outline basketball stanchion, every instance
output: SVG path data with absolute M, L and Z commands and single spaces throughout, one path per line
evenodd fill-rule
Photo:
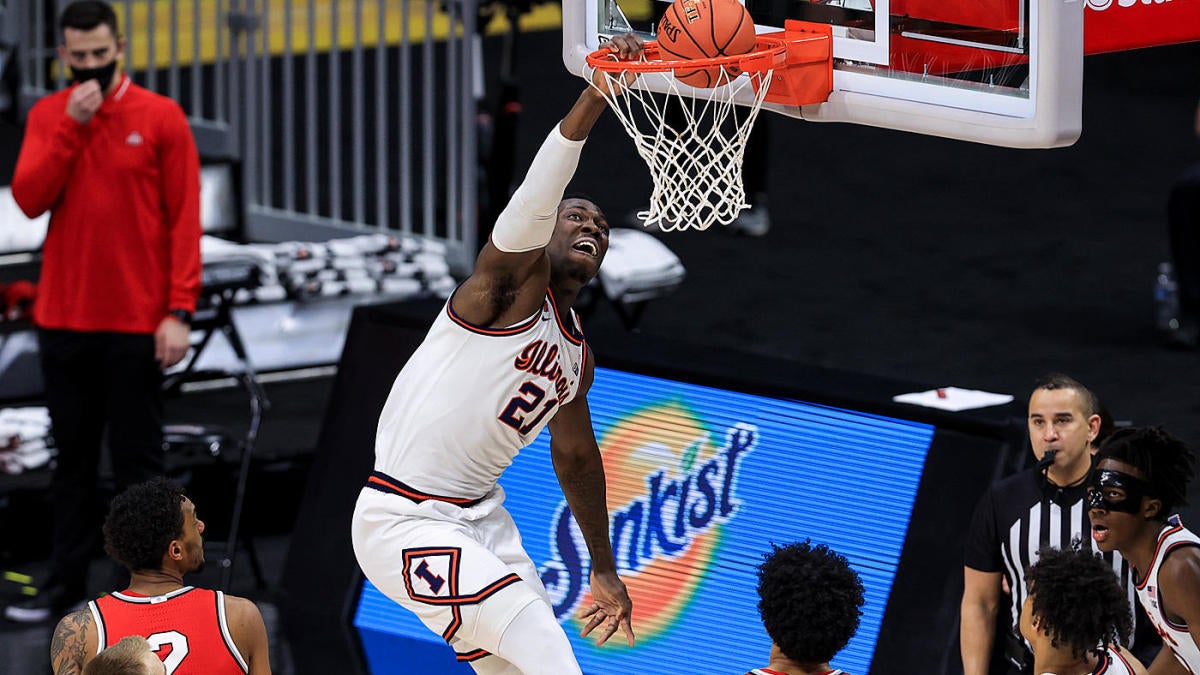
M 716 222 L 728 226 L 748 205 L 742 181 L 742 163 L 746 142 L 764 102 L 795 106 L 825 102 L 832 91 L 832 34 L 830 25 L 788 20 L 784 31 L 757 36 L 753 49 L 747 53 L 709 58 L 683 59 L 664 58 L 658 42 L 647 42 L 642 60 L 620 61 L 606 48 L 588 54 L 584 75 L 590 82 L 592 71 L 601 73 L 607 86 L 600 89 L 649 168 L 654 186 L 648 210 L 636 214 L 646 226 L 657 226 L 666 231 L 689 229 L 705 230 Z M 714 86 L 707 88 L 692 87 L 680 80 L 699 72 L 715 74 Z M 686 124 L 677 129 L 666 121 L 667 105 L 681 108 Z

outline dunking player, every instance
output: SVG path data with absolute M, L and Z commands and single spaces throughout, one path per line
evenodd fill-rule
M 1021 614 L 1020 631 L 1031 646 L 1034 657 L 1033 673 L 1055 675 L 1145 675 L 1146 669 L 1121 644 L 1128 641 L 1132 628 L 1129 602 L 1109 563 L 1086 548 L 1046 549 L 1040 552 L 1039 558 L 1026 573 L 1028 591 Z
M 812 545 L 808 540 L 783 547 L 773 547 L 773 551 L 765 556 L 758 572 L 759 611 L 772 643 L 768 666 L 750 671 L 747 675 L 845 675 L 844 671 L 831 669 L 829 662 L 856 633 L 864 600 L 864 590 L 860 579 L 844 557 L 823 545 Z
M 1134 566 L 1138 601 L 1163 638 L 1164 647 L 1148 668 L 1152 675 L 1193 674 L 1200 672 L 1200 537 L 1183 527 L 1177 516 L 1169 516 L 1175 507 L 1186 504 L 1187 486 L 1195 471 L 1195 459 L 1187 444 L 1157 428 L 1118 429 L 1102 446 L 1087 488 L 1094 542 L 1102 551 L 1118 551 Z
M 571 307 L 581 289 L 596 275 L 608 247 L 608 225 L 603 213 L 589 199 L 561 198 L 575 170 L 584 140 L 605 108 L 603 95 L 589 87 L 541 146 L 523 182 L 499 217 L 471 275 L 454 293 L 425 338 L 396 379 L 377 428 L 375 470 L 358 498 L 351 531 L 357 559 L 368 579 L 454 647 L 460 661 L 470 662 L 477 672 L 568 675 L 582 672 L 511 518 L 502 505 L 504 493 L 496 482 L 515 456 L 549 424 L 552 461 L 562 489 L 589 549 L 592 605 L 585 610 L 584 636 L 597 629 L 602 644 L 620 628 L 632 646 L 631 601 L 617 573 L 609 536 L 604 472 L 585 397 L 593 378 L 593 362 Z M 616 36 L 608 46 L 624 59 L 638 58 L 643 45 L 635 35 Z

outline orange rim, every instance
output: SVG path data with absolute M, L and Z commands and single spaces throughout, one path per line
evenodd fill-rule
M 595 69 L 613 73 L 626 72 L 646 73 L 671 71 L 681 69 L 698 69 L 728 66 L 736 66 L 742 72 L 761 72 L 778 68 L 787 64 L 787 45 L 783 39 L 762 35 L 756 37 L 756 48 L 748 53 L 728 56 L 692 59 L 662 59 L 657 41 L 647 41 L 644 46 L 644 60 L 634 61 L 620 60 L 615 53 L 607 49 L 596 50 L 587 56 L 587 63 Z

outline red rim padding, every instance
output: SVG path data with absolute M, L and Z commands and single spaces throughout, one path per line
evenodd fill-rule
M 657 41 L 649 41 L 645 43 L 644 52 L 645 60 L 637 61 L 627 61 L 619 60 L 616 54 L 607 49 L 601 49 L 588 54 L 587 63 L 595 69 L 610 72 L 665 72 L 681 69 L 699 69 L 735 65 L 743 72 L 760 72 L 777 68 L 787 63 L 787 47 L 785 41 L 775 37 L 759 35 L 756 40 L 756 46 L 753 51 L 743 54 L 719 57 L 688 59 L 662 59 Z

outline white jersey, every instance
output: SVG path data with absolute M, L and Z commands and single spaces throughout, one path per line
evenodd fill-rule
M 426 336 L 397 377 L 383 409 L 377 430 L 375 470 L 429 495 L 474 499 L 486 496 L 519 451 L 533 441 L 558 410 L 577 395 L 586 360 L 586 345 L 573 310 L 559 308 L 548 291 L 541 309 L 529 318 L 511 327 L 498 329 L 475 326 L 453 313 L 451 297 Z
M 1090 675 L 1135 675 L 1135 671 L 1133 665 L 1116 649 L 1109 647 L 1103 652 L 1099 658 L 1095 668 Z M 1047 672 L 1040 675 L 1055 675 L 1057 674 Z
M 1133 666 L 1120 651 L 1112 647 L 1105 649 L 1098 662 L 1096 668 L 1092 671 L 1092 675 L 1135 675 L 1135 671 Z
M 1162 600 L 1158 577 L 1162 563 L 1172 550 L 1188 546 L 1200 546 L 1200 537 L 1183 527 L 1178 516 L 1172 516 L 1159 534 L 1157 546 L 1149 570 L 1136 586 L 1139 601 L 1154 626 L 1163 638 L 1164 647 L 1169 647 L 1178 661 L 1191 673 L 1200 675 L 1200 650 L 1191 635 L 1187 626 L 1172 622 L 1162 610 Z

